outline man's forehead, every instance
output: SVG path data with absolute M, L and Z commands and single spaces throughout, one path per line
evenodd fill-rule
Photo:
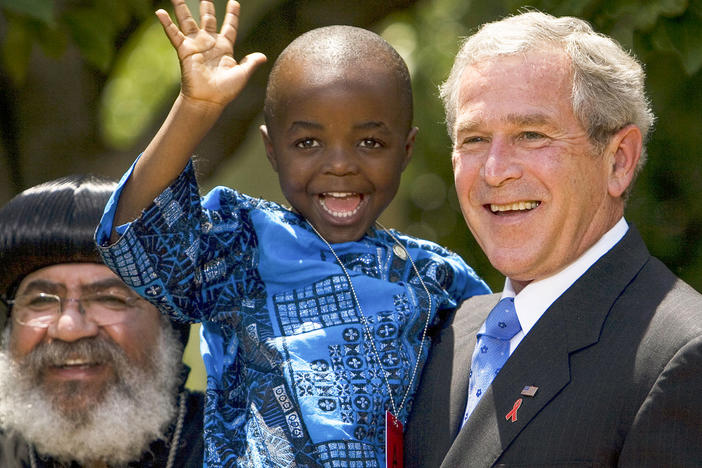
M 497 78 L 504 78 L 514 85 L 518 85 L 522 83 L 527 87 L 528 79 L 558 78 L 562 80 L 572 81 L 572 66 L 571 59 L 563 49 L 546 45 L 543 49 L 533 48 L 517 54 L 510 54 L 490 56 L 466 64 L 461 73 L 460 82 L 461 89 L 474 87 L 476 81 L 485 89 L 495 89 L 491 86 Z
M 118 287 L 127 288 L 121 279 L 104 265 L 95 263 L 68 263 L 52 265 L 35 271 L 25 277 L 19 285 L 18 292 L 22 292 L 31 289 L 46 289 L 53 290 L 78 288 L 84 290 Z

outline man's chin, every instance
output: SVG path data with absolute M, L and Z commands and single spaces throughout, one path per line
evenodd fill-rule
M 52 391 L 47 391 L 44 386 L 44 394 L 50 396 L 51 403 L 54 409 L 64 417 L 69 420 L 74 422 L 77 426 L 81 426 L 87 423 L 96 408 L 104 401 L 106 390 L 104 387 L 96 388 L 83 382 L 72 381 L 64 383 L 59 386 L 53 387 Z
M 83 408 L 87 410 L 96 406 L 103 401 L 107 392 L 117 384 L 115 379 L 113 378 L 108 381 L 104 381 L 98 382 L 94 381 L 78 380 L 68 380 L 56 381 L 52 379 L 42 379 L 37 385 L 51 400 L 57 408 L 62 409 Z

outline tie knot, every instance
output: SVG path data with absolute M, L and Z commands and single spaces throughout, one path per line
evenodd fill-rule
M 521 330 L 521 326 L 518 319 L 514 305 L 514 298 L 509 298 L 501 299 L 498 304 L 493 308 L 485 322 L 485 330 L 484 334 L 502 340 L 510 340 L 515 334 Z

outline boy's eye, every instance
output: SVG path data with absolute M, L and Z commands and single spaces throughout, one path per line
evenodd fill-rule
M 365 138 L 360 141 L 360 146 L 366 148 L 379 148 L 383 146 L 381 142 L 373 138 Z
M 295 147 L 303 149 L 312 148 L 321 146 L 319 142 L 316 139 L 312 138 L 304 138 L 295 142 Z

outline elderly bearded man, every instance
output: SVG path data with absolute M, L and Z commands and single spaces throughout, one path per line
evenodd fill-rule
M 466 222 L 493 266 L 507 277 L 503 293 L 467 299 L 441 334 L 427 364 L 407 427 L 405 459 L 410 466 L 440 467 L 535 466 L 600 466 L 665 467 L 702 466 L 702 297 L 649 254 L 638 232 L 623 218 L 626 196 L 644 160 L 644 143 L 653 119 L 644 90 L 644 74 L 638 62 L 610 38 L 596 33 L 582 20 L 529 12 L 486 25 L 464 42 L 442 91 L 453 148 L 452 158 L 457 194 Z
M 0 424 L 4 432 L 0 445 L 0 463 L 1 467 L 201 467 L 203 456 L 202 425 L 203 395 L 183 388 L 188 369 L 181 362 L 184 344 L 187 340 L 188 327 L 170 324 L 155 308 L 137 296 L 100 261 L 93 242 L 94 228 L 115 185 L 111 182 L 87 176 L 71 176 L 33 187 L 13 198 L 0 212 L 0 292 L 9 312 L 0 317 L 5 322 L 0 355 Z

